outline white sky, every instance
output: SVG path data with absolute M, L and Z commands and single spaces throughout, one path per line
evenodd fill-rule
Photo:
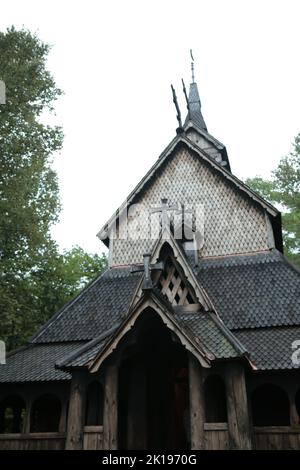
M 97 0 L 74 1 L 60 0 L 11 0 L 0 3 L 0 27 L 2 31 L 13 24 L 17 27 L 24 26 L 37 33 L 41 39 L 54 45 L 48 62 L 58 86 L 66 92 L 56 105 L 57 115 L 55 121 L 63 126 L 65 134 L 64 149 L 56 158 L 55 167 L 58 171 L 63 209 L 60 222 L 52 232 L 63 249 L 78 244 L 87 250 L 101 252 L 104 246 L 96 237 L 97 232 L 139 181 L 174 136 L 177 123 L 170 88 L 171 82 L 175 86 L 184 116 L 185 105 L 181 89 L 181 77 L 190 85 L 190 63 L 189 48 L 193 49 L 196 77 L 201 97 L 203 114 L 210 133 L 226 145 L 234 174 L 243 179 L 258 174 L 265 176 L 275 167 L 281 157 L 289 152 L 293 138 L 300 130 L 300 0 L 294 0 L 183 0 Z

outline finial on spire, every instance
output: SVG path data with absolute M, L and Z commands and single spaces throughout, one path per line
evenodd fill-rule
M 192 78 L 192 83 L 195 83 L 194 70 L 194 60 L 193 56 L 192 49 L 190 49 L 190 55 L 192 60 L 191 64 Z

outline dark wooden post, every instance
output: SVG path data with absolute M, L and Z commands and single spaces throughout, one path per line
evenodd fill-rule
M 30 434 L 31 416 L 32 401 L 29 397 L 26 402 L 26 411 L 24 421 L 23 428 L 22 432 L 25 434 Z
M 78 450 L 82 449 L 83 445 L 83 432 L 85 409 L 86 387 L 84 373 L 83 371 L 73 371 L 72 378 L 70 396 L 67 429 L 66 450 Z
M 117 439 L 118 433 L 118 366 L 114 364 L 112 365 L 108 365 L 106 370 L 104 392 L 104 407 L 103 430 L 103 449 L 108 450 L 116 450 L 118 445 Z
M 136 360 L 134 365 L 128 378 L 128 415 L 127 438 L 127 448 L 132 450 L 147 449 L 147 437 L 146 394 L 146 381 L 145 366 L 143 360 Z
M 241 363 L 231 363 L 226 366 L 226 373 L 225 377 L 226 381 L 227 408 L 228 416 L 228 427 L 230 444 L 230 448 L 237 449 L 252 449 L 252 431 L 250 422 L 245 377 L 244 369 Z
M 60 433 L 64 433 L 66 432 L 67 416 L 67 403 L 65 398 L 64 397 L 61 408 L 61 414 L 59 424 L 59 431 Z
M 298 426 L 299 424 L 299 418 L 296 406 L 295 399 L 295 394 L 294 390 L 289 390 L 290 409 L 290 422 L 291 426 Z
M 202 369 L 198 361 L 193 355 L 189 354 L 189 388 L 190 410 L 190 414 L 191 450 L 204 449 L 205 445 L 204 425 L 205 419 L 205 410 L 204 397 L 202 373 Z

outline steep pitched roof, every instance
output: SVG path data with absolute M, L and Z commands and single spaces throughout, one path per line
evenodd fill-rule
M 295 267 L 291 265 L 279 251 L 275 250 L 270 252 L 260 253 L 247 256 L 233 256 L 202 260 L 197 269 L 198 278 L 212 300 L 218 313 L 224 322 L 231 330 L 255 328 L 270 326 L 300 325 L 300 273 Z
M 176 317 L 186 330 L 190 330 L 197 339 L 203 342 L 205 346 L 215 357 L 215 359 L 227 359 L 240 357 L 246 355 L 248 351 L 245 347 L 218 318 L 213 312 L 206 312 L 201 314 L 183 314 L 185 313 L 175 314 Z
M 60 360 L 67 355 L 79 348 L 81 344 L 80 342 L 73 342 L 71 343 L 34 344 L 32 344 L 12 352 L 7 355 L 7 363 L 0 366 L 0 383 L 29 382 L 34 382 L 70 380 L 70 374 L 54 368 L 55 362 Z
M 300 272 L 288 263 L 281 253 L 275 250 L 270 252 L 254 254 L 246 256 L 233 256 L 214 259 L 201 260 L 200 266 L 194 269 L 200 284 L 205 288 L 215 307 L 227 331 L 231 331 L 236 339 L 243 345 L 243 349 L 248 351 L 251 360 L 259 370 L 264 370 L 298 368 L 291 361 L 292 350 L 291 345 L 294 340 L 300 338 Z M 142 275 L 132 274 L 129 267 L 124 269 L 117 268 L 109 269 L 48 322 L 33 339 L 33 344 L 7 355 L 7 365 L 0 365 L 0 382 L 12 382 L 69 380 L 70 375 L 54 368 L 56 362 L 67 366 L 80 367 L 87 363 L 101 351 L 109 337 L 110 327 L 119 328 L 128 310 L 131 301 Z M 203 315 L 175 313 L 176 321 L 194 336 L 200 338 L 206 346 L 217 358 L 224 359 L 232 357 L 234 346 L 224 342 L 224 330 L 220 337 L 216 316 L 203 311 Z M 75 340 L 80 337 L 91 343 L 85 344 Z
M 77 296 L 73 300 L 67 304 L 38 331 L 30 341 L 37 343 L 75 341 L 86 341 L 94 338 L 118 324 L 127 311 L 131 298 L 139 280 L 142 274 L 131 274 L 129 268 L 125 269 L 116 268 L 107 270 L 97 278 Z
M 270 214 L 272 223 L 274 230 L 277 248 L 282 250 L 281 217 L 280 212 L 241 181 L 220 165 L 206 152 L 200 148 L 183 134 L 179 134 L 164 151 L 156 162 L 128 197 L 99 232 L 98 236 L 104 243 L 108 245 L 109 239 L 109 231 L 119 217 L 131 204 L 135 202 L 140 194 L 144 191 L 148 184 L 152 181 L 160 167 L 167 162 L 168 158 L 181 146 L 186 147 L 193 152 L 196 157 L 209 164 L 213 170 L 219 173 L 231 184 L 239 191 L 254 201 Z
M 55 367 L 62 370 L 68 370 L 71 368 L 77 368 L 86 365 L 90 360 L 94 358 L 97 353 L 103 348 L 106 343 L 111 337 L 114 332 L 119 328 L 120 324 L 119 323 L 109 330 L 105 331 L 98 336 L 92 340 L 85 343 L 75 350 L 68 355 L 64 356 L 63 358 L 56 362 Z
M 121 338 L 133 327 L 138 316 L 149 306 L 155 310 L 161 317 L 167 328 L 169 328 L 177 335 L 184 346 L 196 356 L 204 367 L 208 367 L 213 359 L 227 359 L 240 357 L 246 355 L 247 351 L 243 346 L 226 327 L 222 322 L 215 318 L 215 314 L 207 312 L 200 312 L 193 315 L 184 313 L 176 314 L 171 305 L 159 292 L 154 289 L 144 293 L 143 297 L 131 310 L 123 321 L 116 333 L 112 335 L 104 345 L 100 343 L 98 352 L 89 365 L 91 371 L 95 372 L 106 358 L 113 352 Z
M 292 358 L 293 351 L 292 346 L 293 341 L 300 339 L 300 326 L 294 326 L 292 327 L 276 327 L 235 331 L 235 335 L 245 346 L 251 353 L 251 359 L 255 364 L 258 370 L 271 370 L 294 369 L 299 369 L 299 365 L 297 363 L 293 363 Z
M 167 297 L 156 288 L 144 290 L 143 285 L 144 274 L 140 280 L 133 296 L 127 313 L 119 325 L 101 335 L 55 365 L 63 370 L 83 366 L 88 366 L 91 360 L 91 368 L 104 354 L 103 360 L 116 348 L 116 344 L 133 326 L 139 314 L 143 311 L 142 307 L 145 302 L 147 307 L 151 304 L 157 311 L 167 326 L 177 333 L 185 346 L 196 350 L 200 347 L 201 354 L 205 356 L 207 352 L 212 353 L 213 357 L 208 355 L 208 362 L 212 359 L 225 359 L 239 357 L 246 354 L 246 350 L 219 318 L 215 314 L 208 311 L 212 306 L 206 293 L 199 284 L 187 259 L 179 244 L 173 236 L 168 227 L 165 227 L 152 251 L 152 262 L 159 260 L 162 247 L 167 244 L 172 250 L 174 257 L 180 265 L 182 271 L 189 280 L 193 291 L 198 293 L 198 299 L 206 308 L 206 312 L 200 311 L 192 314 L 184 310 L 173 307 Z M 190 337 L 191 345 L 185 343 L 184 332 Z
M 242 344 L 221 322 L 219 322 L 215 315 L 208 312 L 200 314 L 183 314 L 173 313 L 179 326 L 198 342 L 203 345 L 204 348 L 212 353 L 214 358 L 218 360 L 230 359 L 243 356 L 248 352 Z M 56 367 L 62 370 L 69 370 L 81 367 L 88 367 L 103 350 L 108 341 L 112 339 L 111 333 L 104 338 L 99 337 L 85 344 L 58 362 L 56 362 Z
M 213 136 L 203 129 L 198 127 L 194 122 L 187 120 L 184 126 L 184 130 L 188 138 L 190 138 L 190 132 L 194 131 L 200 136 L 214 148 L 221 154 L 223 160 L 219 161 L 218 159 L 214 158 L 221 166 L 226 166 L 227 171 L 231 172 L 231 168 L 230 163 L 225 145 L 223 144 Z M 226 165 L 224 164 L 226 161 Z

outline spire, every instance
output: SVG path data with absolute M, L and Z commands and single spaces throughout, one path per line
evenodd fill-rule
M 190 86 L 188 101 L 189 105 L 189 114 L 186 119 L 185 121 L 185 125 L 190 121 L 191 121 L 197 126 L 207 132 L 207 128 L 201 112 L 201 103 L 198 90 L 197 83 L 191 83 Z
M 201 103 L 197 85 L 195 81 L 194 74 L 194 60 L 192 50 L 190 50 L 192 60 L 191 64 L 192 78 L 192 82 L 190 85 L 188 100 L 188 106 L 189 112 L 187 116 L 185 122 L 185 126 L 190 120 L 197 126 L 207 132 L 207 128 L 201 112 Z

